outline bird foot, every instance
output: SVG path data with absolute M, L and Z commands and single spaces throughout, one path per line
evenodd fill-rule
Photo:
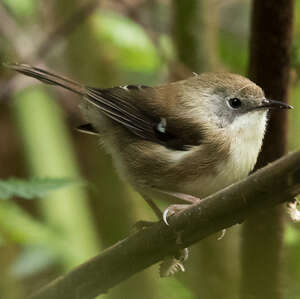
M 226 233 L 226 229 L 222 229 L 221 234 L 217 239 L 219 241 L 223 239 Z
M 189 255 L 189 249 L 187 248 L 183 248 L 185 249 L 180 250 L 178 255 L 171 257 L 166 257 L 160 265 L 160 270 L 159 268 L 160 276 L 163 277 L 168 277 L 173 275 L 181 271 L 181 272 L 185 272 L 185 268 L 183 264 L 187 259 Z
M 164 210 L 163 215 L 163 221 L 166 225 L 170 226 L 169 225 L 167 218 L 191 206 L 189 205 L 191 204 L 173 204 L 175 205 L 171 205 L 166 209 Z
M 299 207 L 299 200 L 298 202 L 295 198 L 287 203 L 287 211 L 289 215 L 292 220 L 292 221 L 296 222 L 300 222 L 300 212 L 297 207 L 298 205 Z

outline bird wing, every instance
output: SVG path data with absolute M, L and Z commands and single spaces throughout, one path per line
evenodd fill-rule
M 167 118 L 160 112 L 154 111 L 152 106 L 154 89 L 150 87 L 141 85 L 137 86 L 133 85 L 103 89 L 88 87 L 67 78 L 45 70 L 28 65 L 12 63 L 13 64 L 6 64 L 6 66 L 28 76 L 33 77 L 47 84 L 56 85 L 83 96 L 89 102 L 97 108 L 104 114 L 118 123 L 140 138 L 154 142 L 175 150 L 186 150 L 195 145 L 199 145 L 199 140 L 201 140 L 201 132 L 193 126 L 189 126 L 188 122 L 181 117 L 173 115 L 171 120 Z M 90 123 L 78 129 L 81 131 L 98 134 Z
M 168 120 L 162 116 L 158 115 L 152 111 L 150 112 L 148 108 L 146 112 L 143 108 L 143 103 L 142 98 L 147 96 L 146 89 L 152 89 L 151 87 L 143 86 L 128 85 L 128 86 L 103 89 L 90 87 L 86 87 L 85 99 L 96 107 L 108 117 L 114 120 L 134 134 L 142 139 L 154 142 L 176 150 L 188 150 L 192 145 L 197 145 L 194 140 L 190 142 L 178 134 L 175 134 L 168 125 Z

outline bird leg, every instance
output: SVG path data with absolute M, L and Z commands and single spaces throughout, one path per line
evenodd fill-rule
M 159 220 L 161 220 L 163 217 L 163 213 L 150 197 L 140 192 L 140 194 L 153 211 Z M 154 224 L 154 222 L 141 220 L 142 221 L 137 221 L 134 225 L 132 229 L 132 232 L 136 232 L 146 228 Z
M 172 202 L 172 197 L 174 203 L 174 198 L 181 200 L 178 202 L 184 202 L 184 204 L 180 203 L 181 204 L 171 204 L 163 213 L 159 208 L 149 196 L 143 193 L 141 193 L 142 196 L 154 212 L 158 219 L 163 219 L 164 223 L 168 225 L 167 217 L 172 215 L 185 209 L 191 205 L 200 201 L 200 199 L 194 196 L 182 193 L 168 191 L 157 189 L 154 190 L 161 193 L 168 195 L 162 199 L 168 201 Z
M 163 220 L 166 225 L 169 225 L 167 218 L 168 217 L 183 210 L 187 208 L 192 204 L 198 203 L 200 200 L 199 198 L 194 196 L 182 193 L 165 191 L 163 190 L 157 190 L 160 191 L 162 193 L 166 194 L 181 200 L 182 201 L 186 203 L 184 204 L 174 204 L 170 205 L 167 209 L 165 209 L 162 215 Z
M 172 198 L 174 198 L 178 199 L 182 202 L 190 204 L 193 204 L 199 202 L 200 200 L 199 198 L 188 194 L 176 192 L 174 192 L 158 189 L 154 189 L 159 192 L 167 195 L 171 197 L 165 199 L 172 202 Z
M 162 219 L 163 215 L 162 211 L 160 209 L 154 202 L 150 197 L 144 194 L 141 194 L 142 196 L 153 211 L 159 220 Z

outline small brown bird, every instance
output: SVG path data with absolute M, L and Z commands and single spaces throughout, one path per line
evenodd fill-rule
M 186 207 L 186 204 L 172 204 L 163 214 L 153 200 L 157 198 L 174 201 L 175 198 L 189 204 L 193 203 L 247 176 L 254 166 L 261 148 L 267 122 L 267 113 L 269 109 L 288 109 L 292 107 L 283 102 L 266 99 L 263 90 L 248 79 L 239 75 L 228 73 L 205 73 L 180 81 L 155 87 L 140 85 L 131 85 L 115 87 L 106 89 L 89 87 L 42 69 L 22 64 L 9 64 L 8 67 L 48 84 L 58 85 L 82 96 L 83 101 L 80 107 L 88 123 L 80 127 L 81 131 L 88 133 L 99 135 L 106 150 L 111 154 L 117 170 L 121 177 L 132 185 L 144 198 L 159 218 L 163 218 L 166 225 L 168 215 Z M 188 257 L 187 248 L 180 252 L 178 257 L 166 258 L 160 268 L 161 276 L 169 276 L 178 271 L 184 271 L 183 261 Z
M 228 73 L 205 73 L 180 81 L 155 87 L 140 85 L 130 85 L 103 89 L 86 86 L 69 79 L 41 69 L 23 64 L 10 64 L 6 66 L 26 75 L 33 77 L 45 83 L 60 86 L 82 96 L 83 101 L 80 107 L 88 123 L 80 128 L 84 132 L 99 135 L 106 150 L 111 154 L 119 174 L 137 190 L 145 199 L 160 219 L 163 215 L 152 199 L 156 198 L 170 199 L 171 196 L 189 203 L 199 200 L 247 176 L 254 166 L 262 144 L 267 122 L 267 110 L 272 109 L 284 109 L 292 107 L 283 102 L 266 99 L 263 90 L 248 79 L 239 75 Z M 174 205 L 165 211 L 173 212 L 181 209 L 185 205 Z M 168 213 L 164 213 L 164 219 L 167 224 L 166 218 Z

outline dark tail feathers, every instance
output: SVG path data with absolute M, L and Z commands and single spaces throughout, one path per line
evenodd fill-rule
M 12 63 L 5 63 L 4 66 L 19 72 L 27 76 L 29 76 L 37 79 L 47 84 L 53 85 L 57 85 L 67 89 L 78 94 L 82 95 L 86 92 L 84 86 L 79 83 L 69 79 L 42 69 L 30 66 L 31 65 Z

